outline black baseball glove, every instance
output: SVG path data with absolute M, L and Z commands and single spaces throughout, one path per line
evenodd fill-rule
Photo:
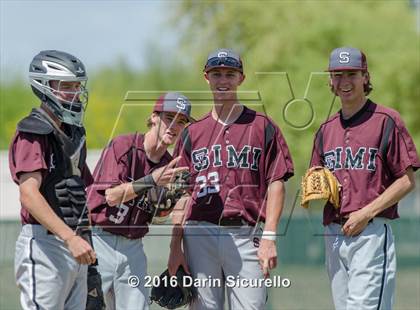
M 95 266 L 89 264 L 88 269 L 88 274 L 87 281 L 88 293 L 87 297 L 86 310 L 101 310 L 105 309 L 105 305 L 103 293 L 102 288 L 102 284 L 101 277 Z
M 143 202 L 150 211 L 152 217 L 151 222 L 154 224 L 161 224 L 165 222 L 174 208 L 177 202 L 185 193 L 188 183 L 189 173 L 183 173 L 177 175 L 173 183 L 169 183 L 167 187 L 161 186 L 157 186 L 150 188 L 147 192 Z
M 154 286 L 152 289 L 150 299 L 155 302 L 160 306 L 169 309 L 175 309 L 186 305 L 191 303 L 196 296 L 196 291 L 193 285 L 189 286 L 184 286 L 184 284 L 190 285 L 194 282 L 191 280 L 183 282 L 185 277 L 191 277 L 187 275 L 181 266 L 178 270 L 174 279 L 176 278 L 176 283 L 170 280 L 171 278 L 168 270 L 165 270 L 160 276 L 159 286 Z

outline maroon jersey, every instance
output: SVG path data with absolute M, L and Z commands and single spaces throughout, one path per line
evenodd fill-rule
M 334 174 L 342 185 L 342 189 L 340 193 L 340 201 L 341 207 L 338 211 L 329 204 L 324 207 L 324 225 L 327 225 L 340 216 L 363 208 L 377 197 L 398 178 L 406 173 L 407 168 L 411 167 L 416 170 L 420 167 L 420 163 L 415 146 L 398 112 L 367 100 L 366 104 L 354 115 L 350 119 L 344 120 L 340 111 L 322 124 L 315 138 L 311 162 L 311 166 L 321 165 L 329 168 Z M 397 204 L 381 212 L 378 216 L 393 219 L 398 217 Z
M 16 132 L 9 149 L 9 168 L 14 182 L 19 185 L 19 178 L 22 173 L 26 173 L 39 171 L 42 177 L 42 181 L 44 181 L 49 172 L 54 171 L 56 164 L 56 156 L 53 151 L 51 143 L 48 140 L 48 136 L 21 132 Z M 20 213 L 22 224 L 40 224 L 37 220 L 30 215 L 30 214 L 23 204 Z M 81 176 L 87 186 L 93 182 L 93 178 L 86 164 L 81 171 Z
M 112 233 L 124 236 L 131 239 L 142 238 L 148 231 L 147 223 L 152 216 L 143 209 L 140 196 L 119 206 L 109 207 L 106 203 L 105 194 L 105 190 L 111 187 L 124 183 L 131 182 L 151 173 L 152 170 L 165 165 L 169 163 L 172 158 L 168 152 L 166 152 L 159 163 L 154 163 L 147 158 L 144 148 L 144 136 L 140 134 L 129 134 L 115 137 L 103 151 L 94 172 L 94 183 L 88 189 L 88 205 L 93 225 L 99 225 L 105 230 Z
M 191 174 L 191 190 L 192 198 L 187 210 L 187 220 L 203 220 L 217 224 L 221 218 L 240 217 L 253 226 L 259 221 L 265 221 L 266 197 L 267 188 L 270 183 L 277 180 L 286 180 L 293 175 L 293 163 L 286 143 L 279 128 L 266 116 L 244 107 L 242 114 L 233 124 L 223 125 L 214 119 L 210 113 L 184 130 L 174 152 L 174 156 L 183 155 L 177 166 L 189 166 Z

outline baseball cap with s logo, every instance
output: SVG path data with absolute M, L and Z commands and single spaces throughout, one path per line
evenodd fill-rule
M 328 71 L 332 72 L 335 71 L 358 70 L 367 71 L 368 67 L 367 64 L 367 60 L 365 54 L 361 51 L 355 48 L 349 47 L 341 47 L 333 50 L 330 55 Z
M 208 72 L 213 69 L 218 68 L 230 68 L 238 71 L 242 73 L 243 71 L 243 64 L 240 55 L 233 50 L 224 48 L 221 48 L 214 51 L 208 55 L 206 63 L 203 71 Z
M 188 98 L 180 93 L 176 92 L 168 92 L 159 97 L 155 104 L 153 111 L 156 112 L 169 112 L 178 113 L 183 115 L 191 122 L 195 122 L 191 115 L 191 104 Z

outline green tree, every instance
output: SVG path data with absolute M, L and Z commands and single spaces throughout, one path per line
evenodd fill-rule
M 198 118 L 211 109 L 212 101 L 202 71 L 208 53 L 218 47 L 232 47 L 242 54 L 247 77 L 241 91 L 240 97 L 245 103 L 260 111 L 265 112 L 279 124 L 288 143 L 294 159 L 297 175 L 301 175 L 308 164 L 314 133 L 331 112 L 335 113 L 340 107 L 338 100 L 333 103 L 333 97 L 328 87 L 328 76 L 324 71 L 327 66 L 329 53 L 335 47 L 347 45 L 358 47 L 366 51 L 374 90 L 370 97 L 376 101 L 399 111 L 413 136 L 416 145 L 420 146 L 420 115 L 418 105 L 420 94 L 420 44 L 419 36 L 415 31 L 415 15 L 406 1 L 363 1 L 242 1 L 210 2 L 184 1 L 168 3 L 168 11 L 174 12 L 166 27 L 171 27 L 180 37 L 177 47 L 170 50 L 161 50 L 152 43 L 148 44 L 147 67 L 141 71 L 135 71 L 122 59 L 111 65 L 90 73 L 89 86 L 90 96 L 85 123 L 87 128 L 89 148 L 102 148 L 116 134 L 137 130 L 142 131 L 146 129 L 146 120 L 159 93 L 168 90 L 184 91 L 193 100 L 193 115 Z M 2 119 L 1 123 L 0 148 L 7 148 L 16 126 L 17 121 L 28 113 L 31 107 L 39 105 L 27 82 L 19 79 L 0 86 Z M 135 101 L 126 101 L 127 91 L 154 91 Z M 314 110 L 314 120 L 303 130 L 289 124 L 301 126 L 311 120 L 310 104 L 301 100 L 306 95 Z M 283 114 L 287 103 L 293 99 L 293 94 L 296 99 L 287 109 L 286 119 Z M 278 74 L 261 74 L 261 72 L 275 72 Z M 292 178 L 296 186 L 299 178 Z
M 313 136 L 320 124 L 328 117 L 333 100 L 333 96 L 328 87 L 328 75 L 324 71 L 327 67 L 329 54 L 332 49 L 341 46 L 352 46 L 360 48 L 367 54 L 374 90 L 370 97 L 375 101 L 398 110 L 405 121 L 418 147 L 420 141 L 419 84 L 420 80 L 419 37 L 415 30 L 415 13 L 405 1 L 366 1 L 362 2 L 348 1 L 244 1 L 240 3 L 233 1 L 201 2 L 185 0 L 177 8 L 174 21 L 179 27 L 182 34 L 183 52 L 195 56 L 203 64 L 205 54 L 218 47 L 231 47 L 242 53 L 247 77 L 243 88 L 249 90 L 259 90 L 268 115 L 280 125 L 290 147 L 299 175 L 307 167 L 311 152 Z M 308 100 L 312 103 L 315 114 L 315 118 L 311 125 L 303 130 L 289 124 L 303 125 L 311 119 L 310 105 L 300 99 L 289 105 L 285 118 L 282 112 L 293 97 L 285 73 L 287 73 L 296 99 L 303 98 L 306 91 Z M 336 112 L 340 107 L 338 98 L 332 107 L 332 113 Z M 261 74 L 261 72 L 277 72 L 277 74 Z M 184 23 L 176 23 L 180 19 Z

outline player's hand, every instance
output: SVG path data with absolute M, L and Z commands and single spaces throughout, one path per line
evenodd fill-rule
M 185 256 L 182 250 L 180 242 L 178 245 L 172 245 L 171 243 L 171 248 L 169 257 L 168 262 L 168 270 L 170 275 L 172 276 L 176 275 L 177 269 L 178 271 L 179 266 L 183 267 L 186 273 L 190 274 L 190 272 L 188 266 L 186 262 Z
M 342 230 L 345 235 L 350 237 L 359 235 L 365 228 L 373 217 L 369 211 L 370 211 L 368 207 L 366 207 L 357 211 L 350 213 L 349 217 L 345 224 L 343 226 Z
M 269 270 L 276 268 L 277 264 L 277 253 L 275 241 L 273 241 L 265 239 L 261 239 L 259 248 L 258 253 L 258 257 L 261 269 L 262 269 L 265 278 L 269 277 Z
M 161 167 L 157 169 L 152 172 L 152 176 L 157 186 L 165 186 L 174 180 L 176 174 L 186 171 L 188 171 L 189 167 L 179 167 L 175 168 L 178 162 L 181 158 L 181 156 L 179 156 L 171 161 L 170 163 L 165 166 Z
M 81 237 L 77 235 L 73 235 L 65 241 L 65 243 L 70 252 L 75 259 L 79 264 L 90 265 L 88 264 L 93 264 L 96 260 L 96 255 L 93 249 L 89 243 Z
M 126 200 L 125 198 L 128 190 L 127 186 L 132 186 L 128 183 L 126 183 L 120 185 L 116 187 L 106 189 L 105 191 L 105 195 L 106 203 L 111 207 L 113 207 L 119 205 Z

